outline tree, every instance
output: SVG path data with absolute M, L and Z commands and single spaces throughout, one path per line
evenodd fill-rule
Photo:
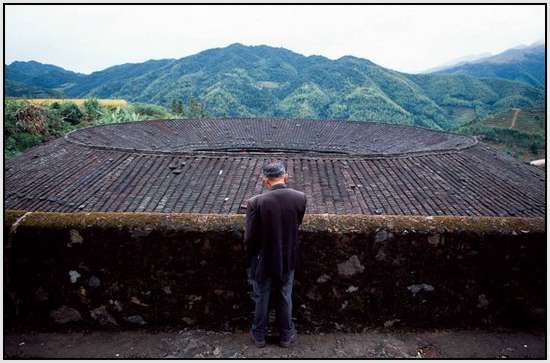
M 171 112 L 177 115 L 180 115 L 184 113 L 184 109 L 183 102 L 180 100 L 173 100 L 171 106 Z
M 191 97 L 189 103 L 189 117 L 194 118 L 204 118 L 208 116 L 204 107 L 200 102 Z

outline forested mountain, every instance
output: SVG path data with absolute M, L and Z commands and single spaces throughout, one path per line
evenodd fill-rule
M 44 64 L 34 61 L 23 62 L 15 61 L 6 68 L 7 76 L 9 80 L 36 87 L 48 89 L 61 87 L 75 83 L 86 77 L 85 75 L 66 70 L 57 66 L 48 64 Z
M 40 72 L 36 62 L 32 62 L 32 74 L 21 77 L 22 62 L 15 62 L 5 67 L 7 80 L 16 81 L 20 85 L 62 92 L 68 97 L 124 98 L 132 102 L 147 102 L 169 106 L 175 101 L 182 101 L 186 104 L 192 100 L 201 102 L 209 116 L 262 116 L 364 120 L 373 120 L 449 129 L 481 116 L 515 107 L 527 107 L 544 102 L 544 90 L 526 83 L 495 78 L 477 77 L 465 74 L 425 74 L 411 75 L 384 68 L 367 60 L 349 56 L 333 60 L 320 56 L 307 57 L 282 48 L 234 44 L 228 47 L 212 49 L 180 59 L 151 60 L 143 63 L 118 65 L 89 75 L 83 75 L 44 65 L 44 73 Z M 7 96 L 18 96 L 11 87 L 7 87 Z
M 478 77 L 496 77 L 511 80 L 521 81 L 536 87 L 544 87 L 545 83 L 545 44 L 532 45 L 532 46 L 513 48 L 496 55 L 479 59 L 474 61 L 438 70 L 438 73 L 457 73 L 466 74 Z

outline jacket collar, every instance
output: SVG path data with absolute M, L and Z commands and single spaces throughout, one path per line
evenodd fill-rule
M 288 187 L 287 184 L 283 183 L 279 183 L 281 184 L 277 184 L 273 186 L 272 186 L 271 190 L 282 189 L 282 188 L 286 188 Z

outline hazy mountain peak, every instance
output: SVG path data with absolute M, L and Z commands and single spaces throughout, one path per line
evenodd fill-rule
M 520 81 L 538 87 L 544 87 L 545 81 L 545 45 L 538 42 L 527 46 L 518 46 L 506 50 L 498 54 L 473 60 L 452 66 L 448 67 L 440 67 L 428 73 L 460 73 L 480 77 L 494 77 Z

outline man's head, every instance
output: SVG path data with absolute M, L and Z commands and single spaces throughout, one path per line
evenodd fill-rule
M 273 185 L 284 183 L 288 183 L 288 175 L 282 162 L 277 161 L 273 162 L 264 165 L 262 170 L 263 176 L 263 183 L 267 188 L 271 189 Z

